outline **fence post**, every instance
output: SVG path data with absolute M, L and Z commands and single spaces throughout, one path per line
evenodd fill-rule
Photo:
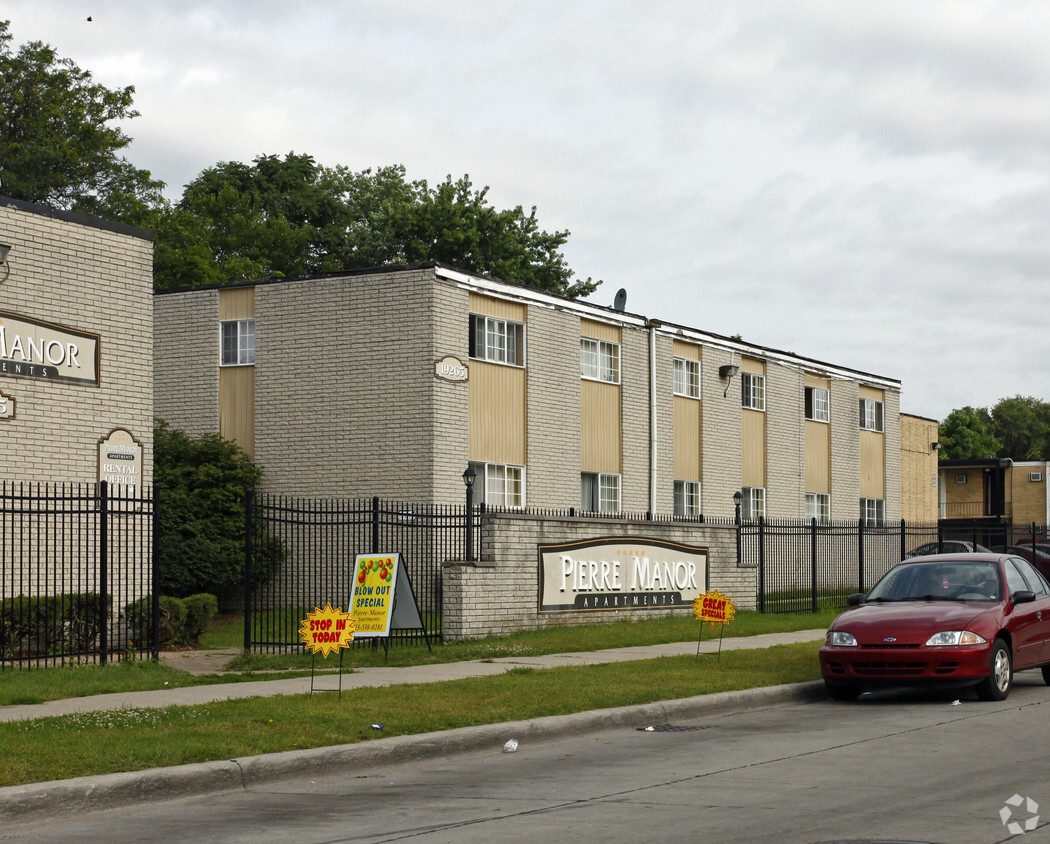
M 765 613 L 765 522 L 764 517 L 759 517 L 758 522 L 759 550 L 759 613 Z
M 99 604 L 98 610 L 99 622 L 100 665 L 106 665 L 108 648 L 108 498 L 108 482 L 103 480 L 98 483 L 97 496 L 99 511 Z
M 900 524 L 900 552 L 899 559 L 904 561 L 907 551 L 906 522 L 902 517 Z
M 812 603 L 812 612 L 816 613 L 818 610 L 818 585 L 817 548 L 817 518 L 811 519 L 811 581 Z
M 858 592 L 865 592 L 864 583 L 864 520 L 862 517 L 858 524 Z
M 151 586 L 151 644 L 152 658 L 154 662 L 159 662 L 159 642 L 160 628 L 159 624 L 160 602 L 160 564 L 159 560 L 160 532 L 159 483 L 155 480 L 152 484 L 153 506 Z
M 372 544 L 371 553 L 376 554 L 380 553 L 379 544 L 379 496 L 374 496 L 372 500 Z
M 244 574 L 244 625 L 243 650 L 248 653 L 251 649 L 252 601 L 253 584 L 252 567 L 252 551 L 254 490 L 250 489 L 246 492 L 245 501 L 245 551 Z

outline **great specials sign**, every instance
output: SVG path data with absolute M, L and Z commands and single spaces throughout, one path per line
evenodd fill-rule
M 539 566 L 539 612 L 667 609 L 692 606 L 697 597 L 705 592 L 708 572 L 708 550 L 703 548 L 645 538 L 606 538 L 578 542 L 538 546 Z
M 10 313 L 0 311 L 0 376 L 7 376 L 99 386 L 99 335 L 88 333 Z

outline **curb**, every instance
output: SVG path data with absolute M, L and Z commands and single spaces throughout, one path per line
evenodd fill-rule
M 500 749 L 507 739 L 540 740 L 616 727 L 633 727 L 666 724 L 671 718 L 684 719 L 811 702 L 825 698 L 823 682 L 808 682 L 691 697 L 641 705 L 615 708 L 382 739 L 364 742 L 216 761 L 0 788 L 0 820 L 26 823 L 66 815 L 134 806 L 144 803 L 245 789 L 310 771 L 318 773 L 345 768 L 349 764 L 376 764 L 399 763 L 485 749 Z

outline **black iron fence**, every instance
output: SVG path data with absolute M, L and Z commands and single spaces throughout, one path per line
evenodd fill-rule
M 1007 551 L 1027 557 L 1050 575 L 1050 554 L 1043 569 L 1039 539 L 1046 536 L 1046 527 L 994 519 L 988 520 L 909 524 L 904 521 L 890 526 L 872 526 L 860 521 L 821 524 L 815 521 L 761 519 L 739 525 L 739 564 L 757 568 L 757 605 L 760 612 L 810 612 L 844 607 L 847 594 L 867 591 L 889 568 L 908 556 L 948 552 Z
M 157 656 L 157 597 L 154 593 L 157 528 L 156 486 L 133 493 L 116 490 L 103 481 L 97 484 L 2 483 L 0 493 L 0 670 L 93 662 L 106 663 L 110 658 Z
M 446 560 L 465 559 L 466 507 L 389 502 L 376 497 L 363 499 L 307 499 L 268 494 L 249 495 L 246 532 L 254 544 L 261 537 L 280 550 L 281 564 L 271 571 L 259 571 L 260 555 L 249 546 L 246 557 L 244 649 L 275 653 L 301 651 L 300 624 L 309 612 L 328 603 L 347 609 L 352 589 L 355 555 L 401 552 L 425 629 L 392 629 L 389 639 L 392 644 L 441 634 L 441 568 Z M 352 643 L 356 647 L 372 644 L 365 640 Z

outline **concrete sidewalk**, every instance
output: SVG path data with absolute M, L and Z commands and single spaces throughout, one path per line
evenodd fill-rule
M 436 682 L 474 677 L 492 676 L 519 667 L 546 668 L 574 665 L 600 664 L 683 655 L 705 654 L 714 658 L 719 649 L 719 639 L 695 641 L 539 656 L 502 657 L 489 660 L 396 667 L 362 667 L 342 676 L 342 689 Z M 0 721 L 25 720 L 93 711 L 196 705 L 225 700 L 267 696 L 310 694 L 312 679 L 308 676 L 291 679 L 275 679 L 195 686 L 147 691 L 124 692 L 50 701 L 43 704 L 0 706 Z M 821 629 L 722 639 L 721 650 L 758 649 L 780 644 L 817 641 L 823 638 L 825 631 Z M 339 675 L 320 672 L 313 680 L 315 692 L 337 691 L 340 681 Z M 178 653 L 164 660 L 178 668 Z
M 156 801 L 244 789 L 310 771 L 345 770 L 347 766 L 390 764 L 485 749 L 498 753 L 509 738 L 534 743 L 561 736 L 611 728 L 637 729 L 732 712 L 809 702 L 826 697 L 822 682 L 811 682 L 706 695 L 647 704 L 457 729 L 428 734 L 399 736 L 335 746 L 0 788 L 0 819 L 12 825 Z M 391 668 L 360 668 L 342 678 L 343 689 L 432 682 L 493 675 L 519 667 L 541 668 L 629 661 L 698 653 L 697 641 L 532 657 L 507 657 L 490 660 Z M 195 705 L 215 701 L 256 696 L 305 694 L 311 690 L 309 677 L 102 695 L 57 701 L 38 705 L 0 707 L 0 720 L 32 719 L 81 712 L 126 708 Z M 821 641 L 824 629 L 722 639 L 721 650 L 758 649 L 783 644 Z M 699 653 L 713 660 L 720 647 L 718 639 L 699 642 Z M 339 678 L 329 673 L 317 679 L 334 687 Z

